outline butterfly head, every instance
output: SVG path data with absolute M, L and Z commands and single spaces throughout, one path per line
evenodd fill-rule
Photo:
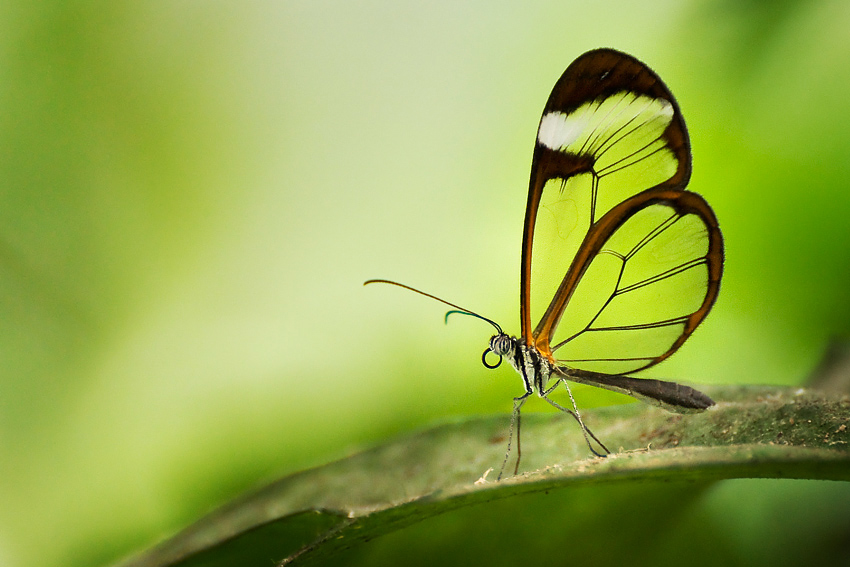
M 504 356 L 512 354 L 515 348 L 515 339 L 503 332 L 499 329 L 498 333 L 491 337 L 488 348 L 484 352 L 482 356 L 482 362 L 487 368 L 494 369 L 500 365 Z M 487 356 L 490 352 L 499 357 L 496 363 L 492 364 L 487 361 Z

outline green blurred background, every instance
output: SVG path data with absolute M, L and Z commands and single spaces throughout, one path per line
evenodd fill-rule
M 398 289 L 360 286 L 369 277 L 395 278 L 481 312 L 517 333 L 519 246 L 534 131 L 550 89 L 568 63 L 588 49 L 608 45 L 634 54 L 660 73 L 678 99 L 691 132 L 695 159 L 691 188 L 707 197 L 720 219 L 727 245 L 726 273 L 719 301 L 706 323 L 679 354 L 651 375 L 697 383 L 802 383 L 830 339 L 850 331 L 850 103 L 850 4 L 840 1 L 576 1 L 541 2 L 219 2 L 3 2 L 0 6 L 0 549 L 0 566 L 91 566 L 104 564 L 186 525 L 216 505 L 282 474 L 321 463 L 452 416 L 507 412 L 521 384 L 509 368 L 488 372 L 478 360 L 491 329 L 475 320 L 442 321 L 444 307 Z M 817 517 L 833 526 L 850 526 L 850 491 L 840 484 L 726 482 L 702 495 L 701 515 L 746 558 L 763 538 L 817 537 Z M 579 386 L 577 396 L 584 407 L 624 401 Z M 777 521 L 803 507 L 808 516 Z

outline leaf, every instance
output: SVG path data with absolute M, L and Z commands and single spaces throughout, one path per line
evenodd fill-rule
M 475 504 L 571 486 L 613 484 L 634 480 L 703 482 L 733 478 L 793 478 L 850 480 L 850 397 L 796 388 L 760 387 L 725 387 L 706 390 L 719 404 L 703 413 L 682 415 L 639 404 L 608 407 L 584 412 L 587 423 L 610 448 L 621 447 L 607 458 L 590 458 L 574 421 L 560 414 L 531 414 L 523 416 L 523 461 L 520 475 L 496 482 L 484 472 L 501 465 L 507 440 L 508 417 L 470 418 L 423 431 L 327 465 L 291 475 L 223 508 L 153 549 L 123 563 L 121 567 L 197 566 L 311 564 L 433 516 Z

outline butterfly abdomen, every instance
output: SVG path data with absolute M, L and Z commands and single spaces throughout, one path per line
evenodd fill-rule
M 707 394 L 686 385 L 654 379 L 644 379 L 621 375 L 613 375 L 568 368 L 558 368 L 559 373 L 565 374 L 566 379 L 624 393 L 650 404 L 659 406 L 667 410 L 681 413 L 700 412 L 716 404 Z

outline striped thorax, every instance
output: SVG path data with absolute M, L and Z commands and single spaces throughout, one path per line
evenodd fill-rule
M 489 348 L 491 352 L 501 357 L 505 357 L 523 379 L 527 393 L 535 392 L 539 395 L 543 394 L 552 372 L 553 365 L 535 349 L 526 345 L 520 339 L 503 333 L 495 335 L 491 338 Z

